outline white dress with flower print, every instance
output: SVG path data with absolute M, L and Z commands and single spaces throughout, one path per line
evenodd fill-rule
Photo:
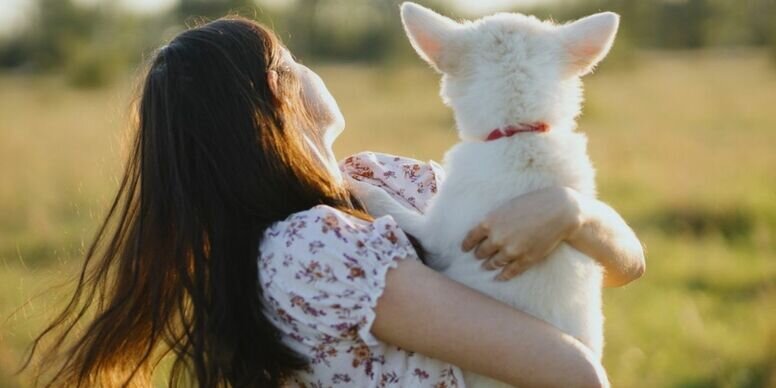
M 308 368 L 296 374 L 290 384 L 301 387 L 464 387 L 461 369 L 449 364 L 381 342 L 370 333 L 375 314 L 374 308 L 384 288 L 386 273 L 401 260 L 419 260 L 407 237 L 390 217 L 382 217 L 369 222 L 351 216 L 330 207 L 321 205 L 293 215 L 267 229 L 261 245 L 260 276 L 267 316 L 280 329 L 284 343 L 309 360 Z M 400 157 L 371 153 L 362 153 L 346 159 L 341 166 L 343 172 L 383 188 L 406 205 L 422 211 L 433 194 L 441 177 L 438 166 Z

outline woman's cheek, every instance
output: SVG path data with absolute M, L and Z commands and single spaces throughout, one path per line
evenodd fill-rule
M 328 90 L 320 77 L 308 69 L 305 79 L 305 85 L 309 99 L 310 109 L 316 116 L 316 121 L 323 127 L 336 127 L 339 134 L 344 126 L 344 119 L 334 98 Z

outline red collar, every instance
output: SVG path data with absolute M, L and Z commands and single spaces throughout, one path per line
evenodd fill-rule
M 510 137 L 516 134 L 530 132 L 534 132 L 541 133 L 548 132 L 550 128 L 548 124 L 544 122 L 537 122 L 530 124 L 525 124 L 511 125 L 504 128 L 496 128 L 488 135 L 485 141 L 490 141 L 499 139 L 503 137 Z

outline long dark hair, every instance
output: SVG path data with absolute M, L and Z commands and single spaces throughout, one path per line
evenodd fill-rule
M 283 47 L 272 32 L 253 22 L 238 18 L 225 18 L 185 31 L 157 52 L 149 66 L 137 105 L 136 134 L 117 196 L 88 251 L 72 300 L 35 341 L 26 365 L 40 352 L 42 372 L 48 385 L 85 386 L 148 386 L 157 363 L 167 354 L 175 356 L 169 385 L 228 386 L 280 386 L 289 373 L 304 366 L 306 362 L 280 341 L 279 334 L 263 314 L 257 264 L 261 236 L 267 227 L 291 214 L 324 203 L 356 214 L 348 192 L 335 183 L 309 152 L 299 134 L 306 116 L 298 79 L 280 63 Z M 278 73 L 282 94 L 274 95 L 269 88 L 267 76 L 272 69 Z M 41 351 L 42 338 L 51 336 L 52 342 Z

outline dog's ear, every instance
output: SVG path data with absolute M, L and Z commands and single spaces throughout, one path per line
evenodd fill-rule
M 456 56 L 453 52 L 453 46 L 458 46 L 455 37 L 456 32 L 460 29 L 461 25 L 453 20 L 412 2 L 404 2 L 401 6 L 401 17 L 407 35 L 413 47 L 420 56 L 440 72 L 450 71 Z
M 619 25 L 619 15 L 612 12 L 603 12 L 586 17 L 561 27 L 561 37 L 569 55 L 569 64 L 571 72 L 578 75 L 588 74 L 608 53 L 614 41 Z

